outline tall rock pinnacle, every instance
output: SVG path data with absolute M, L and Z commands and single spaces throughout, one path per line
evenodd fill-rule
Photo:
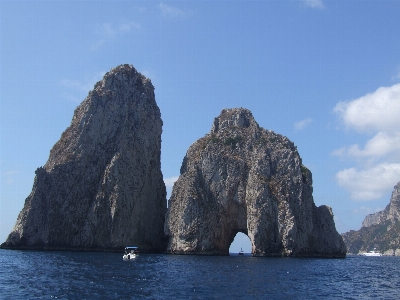
M 161 171 L 160 159 L 162 124 L 160 111 L 155 101 L 154 88 L 150 80 L 146 78 L 129 65 L 121 65 L 108 72 L 76 109 L 71 124 L 51 150 L 49 158 L 45 165 L 37 169 L 32 192 L 28 197 L 14 227 L 2 248 L 34 249 L 109 250 L 116 250 L 128 245 L 136 245 L 146 252 L 160 252 L 165 250 L 166 242 L 163 230 L 164 219 L 166 210 L 166 191 Z
M 165 231 L 169 238 L 167 253 L 228 255 L 230 245 L 238 231 L 247 234 L 252 244 L 252 254 L 256 256 L 290 256 L 343 257 L 347 254 L 343 240 L 336 230 L 331 209 L 326 206 L 316 207 L 313 200 L 311 172 L 304 166 L 294 144 L 284 136 L 260 128 L 248 109 L 224 109 L 215 120 L 210 133 L 193 143 L 188 150 L 181 167 L 181 175 L 174 185 L 166 218 Z

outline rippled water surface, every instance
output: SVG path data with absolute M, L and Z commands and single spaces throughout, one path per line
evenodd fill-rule
M 348 299 L 400 299 L 400 257 L 366 257 L 352 256 L 342 259 L 254 258 L 250 256 L 209 257 L 197 256 L 153 255 L 142 254 L 130 261 L 123 261 L 121 253 L 45 252 L 0 250 L 0 298 L 5 299 L 135 299 L 139 298 L 156 299 L 325 299 L 333 298 Z

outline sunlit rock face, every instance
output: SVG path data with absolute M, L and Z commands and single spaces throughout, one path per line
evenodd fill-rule
M 127 245 L 135 245 L 145 252 L 159 252 L 165 250 L 166 241 L 163 229 L 166 207 L 166 191 L 160 167 L 160 161 L 162 122 L 160 111 L 155 101 L 154 88 L 150 80 L 146 78 L 129 65 L 121 65 L 107 73 L 95 86 L 84 101 L 75 110 L 71 124 L 51 150 L 48 161 L 44 166 L 37 169 L 32 192 L 27 198 L 13 230 L 2 247 L 7 248 L 32 249 L 114 250 L 118 250 Z
M 400 221 L 400 181 L 394 187 L 389 203 L 383 211 L 380 211 L 373 214 L 368 215 L 364 220 L 362 224 L 363 227 L 368 227 L 382 223 L 387 220 L 396 221 Z
M 211 132 L 191 145 L 182 163 L 181 174 L 173 188 L 165 223 L 165 232 L 169 238 L 167 252 L 181 254 L 195 254 L 228 255 L 229 247 L 238 231 L 248 235 L 252 244 L 252 254 L 256 256 L 288 256 L 345 257 L 346 249 L 342 239 L 336 230 L 331 209 L 326 206 L 316 207 L 313 201 L 311 172 L 304 166 L 295 146 L 290 140 L 283 136 L 259 127 L 248 109 L 224 109 L 214 121 Z
M 391 256 L 400 256 L 400 181 L 394 187 L 389 204 L 388 204 L 384 210 L 368 215 L 363 221 L 361 229 L 356 231 L 352 230 L 343 234 L 342 235 L 347 247 L 349 253 L 356 254 L 367 252 L 375 248 L 383 254 Z

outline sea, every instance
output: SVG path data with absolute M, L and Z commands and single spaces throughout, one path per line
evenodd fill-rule
M 210 256 L 141 254 L 129 261 L 123 261 L 122 257 L 123 253 L 23 251 L 13 250 L 0 250 L 0 299 L 7 299 L 400 299 L 400 257 L 373 257 L 351 256 L 341 259 L 297 258 L 276 258 L 254 257 L 250 255 Z

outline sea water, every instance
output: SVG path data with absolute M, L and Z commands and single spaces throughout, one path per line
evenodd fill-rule
M 256 258 L 249 255 L 241 256 L 234 254 L 224 257 L 212 256 L 161 255 L 141 254 L 131 261 L 123 261 L 121 253 L 55 252 L 0 250 L 0 299 L 192 299 L 400 299 L 400 257 L 372 257 L 350 256 L 344 259 L 274 258 Z

